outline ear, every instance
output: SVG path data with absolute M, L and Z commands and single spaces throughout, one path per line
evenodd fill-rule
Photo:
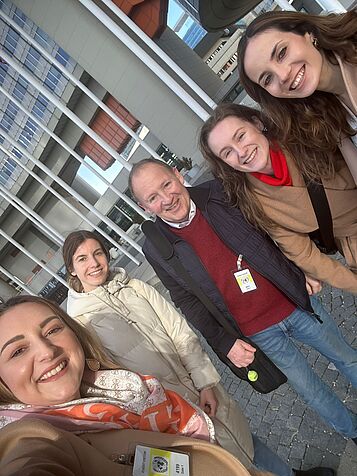
M 258 117 L 254 116 L 252 117 L 254 124 L 260 132 L 264 132 L 262 131 L 266 128 L 265 127 L 263 123 Z
M 180 182 L 182 184 L 184 184 L 184 178 L 180 172 L 175 168 L 173 168 L 173 172 L 175 176 Z
M 152 211 L 151 211 L 142 204 L 143 203 L 137 202 L 138 206 L 143 209 L 146 213 L 151 214 L 152 214 Z

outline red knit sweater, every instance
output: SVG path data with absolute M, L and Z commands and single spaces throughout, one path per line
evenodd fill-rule
M 244 255 L 242 262 L 242 269 L 249 269 L 257 286 L 256 290 L 244 293 L 240 289 L 233 274 L 237 269 L 237 255 L 224 244 L 208 223 L 198 208 L 196 215 L 189 225 L 181 229 L 171 228 L 172 232 L 181 237 L 190 244 L 201 260 L 209 275 L 216 285 L 224 299 L 226 305 L 232 315 L 237 322 L 242 332 L 248 336 L 263 330 L 281 321 L 292 313 L 296 307 L 277 287 L 248 265 L 244 260 Z

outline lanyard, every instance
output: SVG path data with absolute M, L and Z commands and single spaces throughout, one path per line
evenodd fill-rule
M 242 265 L 241 267 L 243 257 L 242 254 L 239 254 L 238 258 L 237 259 L 237 270 L 240 271 L 242 270 Z

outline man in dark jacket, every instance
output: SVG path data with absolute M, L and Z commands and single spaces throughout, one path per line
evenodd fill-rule
M 292 338 L 312 346 L 324 355 L 344 374 L 353 385 L 357 387 L 357 352 L 345 342 L 340 331 L 329 314 L 325 311 L 318 300 L 308 294 L 303 273 L 283 255 L 270 239 L 247 222 L 239 209 L 229 206 L 219 181 L 212 181 L 196 187 L 186 188 L 181 175 L 170 167 L 153 159 L 145 159 L 134 166 L 130 176 L 130 187 L 139 204 L 148 212 L 156 214 L 156 226 L 172 243 L 175 254 L 204 292 L 229 321 L 237 324 L 245 336 L 249 336 L 284 373 L 295 390 L 329 424 L 343 435 L 355 439 L 357 435 L 357 418 L 320 379 L 294 344 Z M 225 331 L 196 296 L 191 291 L 188 285 L 162 257 L 159 250 L 147 239 L 143 248 L 145 256 L 169 291 L 173 302 L 180 308 L 187 319 L 201 332 L 219 356 L 223 355 L 238 367 L 247 367 L 254 359 L 255 348 Z M 316 283 L 312 280 L 310 284 L 314 287 Z

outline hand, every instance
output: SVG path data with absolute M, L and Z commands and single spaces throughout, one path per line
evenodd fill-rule
M 199 406 L 208 416 L 213 417 L 216 415 L 217 405 L 218 407 L 218 402 L 213 391 L 213 389 L 203 389 L 200 391 L 200 395 Z
M 321 281 L 318 280 L 313 278 L 306 275 L 305 274 L 306 284 L 306 288 L 309 295 L 312 295 L 321 291 L 322 287 L 322 285 Z
M 256 349 L 249 344 L 242 340 L 237 339 L 227 355 L 227 356 L 236 367 L 246 367 L 253 362 Z

